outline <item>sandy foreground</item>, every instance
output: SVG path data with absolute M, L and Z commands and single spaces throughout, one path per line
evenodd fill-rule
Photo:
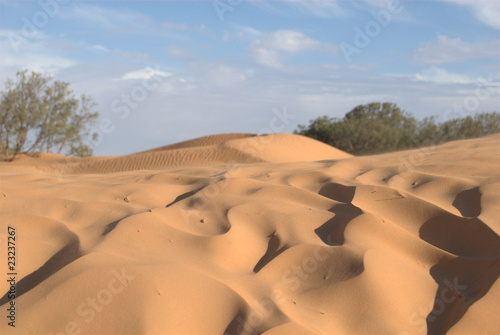
M 322 143 L 298 135 L 284 134 L 257 136 L 246 134 L 226 134 L 206 137 L 127 156 L 78 159 L 45 153 L 38 158 L 22 157 L 12 163 L 0 162 L 0 279 L 0 334 L 288 334 L 397 334 L 500 334 L 500 135 L 433 146 L 416 150 L 357 158 Z M 15 268 L 8 269 L 8 238 L 15 233 Z

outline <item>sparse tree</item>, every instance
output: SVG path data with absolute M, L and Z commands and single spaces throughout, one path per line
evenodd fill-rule
M 19 153 L 52 152 L 61 153 L 64 149 L 66 154 L 84 156 L 91 155 L 92 150 L 84 141 L 85 137 L 89 134 L 91 126 L 97 121 L 99 114 L 92 111 L 95 104 L 89 96 L 82 95 L 80 100 L 75 97 L 69 87 L 69 83 L 58 81 L 51 82 L 51 78 L 42 74 L 25 70 L 17 73 L 15 81 L 7 79 L 5 92 L 1 92 L 0 111 L 0 151 L 4 156 L 6 160 L 13 160 Z
M 482 113 L 472 116 L 468 116 L 464 118 L 457 118 L 449 120 L 438 125 L 438 130 L 439 136 L 442 141 L 446 141 L 479 137 L 500 132 L 500 114 L 496 113 Z

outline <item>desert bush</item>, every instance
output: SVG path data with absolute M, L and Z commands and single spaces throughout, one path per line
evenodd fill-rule
M 332 118 L 324 116 L 310 121 L 309 125 L 298 125 L 298 129 L 294 133 L 310 137 L 331 145 L 352 154 L 370 154 L 391 151 L 409 149 L 432 144 L 439 144 L 447 141 L 478 137 L 500 132 L 500 113 L 484 113 L 450 120 L 440 123 L 436 122 L 437 117 L 428 117 L 418 121 L 409 113 L 399 108 L 396 104 L 387 102 L 383 103 L 374 102 L 366 105 L 358 105 L 342 118 Z
M 0 153 L 8 160 L 12 160 L 20 153 L 52 152 L 79 155 L 91 155 L 92 149 L 83 141 L 90 132 L 90 128 L 97 120 L 99 114 L 92 111 L 95 105 L 90 96 L 82 95 L 80 99 L 75 98 L 69 87 L 69 83 L 58 81 L 54 81 L 48 76 L 39 73 L 26 71 L 17 71 L 16 80 L 7 79 L 4 91 L 0 92 Z

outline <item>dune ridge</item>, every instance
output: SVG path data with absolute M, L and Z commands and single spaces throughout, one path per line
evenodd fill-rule
M 17 166 L 34 166 L 48 173 L 62 174 L 69 173 L 109 173 L 139 170 L 175 169 L 200 166 L 204 167 L 219 165 L 244 164 L 270 162 L 283 162 L 312 161 L 352 157 L 352 155 L 310 138 L 289 134 L 274 134 L 264 135 L 232 133 L 207 136 L 161 147 L 124 156 L 76 158 L 52 154 L 40 154 L 45 159 L 41 161 L 23 157 Z
M 2 334 L 66 334 L 79 331 L 83 334 L 376 334 L 500 334 L 500 236 L 500 171 L 499 135 L 388 154 L 355 157 L 319 142 L 298 135 L 282 134 L 259 136 L 248 134 L 224 134 L 197 139 L 125 156 L 70 159 L 55 155 L 21 159 L 12 163 L 0 162 L 0 215 L 2 246 L 7 237 L 7 226 L 15 226 L 18 233 L 19 262 L 16 306 L 20 316 L 15 331 L 4 322 L 0 326 Z M 6 283 L 1 284 L 0 305 L 4 311 L 8 303 Z

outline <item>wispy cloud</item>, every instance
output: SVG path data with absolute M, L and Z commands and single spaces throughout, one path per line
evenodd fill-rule
M 202 62 L 191 65 L 189 69 L 190 76 L 197 79 L 200 84 L 206 85 L 212 89 L 217 88 L 230 89 L 234 89 L 239 85 L 245 84 L 249 80 L 251 80 L 254 76 L 253 70 L 243 67 L 227 64 L 223 62 Z
M 251 44 L 250 48 L 256 61 L 261 64 L 269 67 L 278 68 L 282 66 L 283 53 L 295 53 L 303 51 L 316 50 L 321 50 L 333 52 L 337 51 L 334 46 L 314 40 L 300 32 L 291 30 L 278 30 L 278 31 L 263 34 Z
M 249 3 L 262 9 L 268 12 L 280 15 L 288 15 L 297 14 L 327 18 L 347 16 L 348 12 L 342 7 L 340 1 L 324 0 L 311 0 L 307 1 L 295 0 L 283 0 L 278 2 L 262 1 L 250 1 Z
M 11 42 L 22 35 L 22 31 L 10 30 L 4 30 L 0 32 L 0 43 L 2 47 L 2 72 L 2 77 L 5 75 L 11 76 L 16 71 L 20 69 L 26 69 L 51 75 L 55 75 L 59 71 L 77 64 L 77 61 L 66 56 L 58 49 L 54 48 L 55 43 L 50 37 L 40 32 L 24 42 L 22 46 L 22 52 L 16 49 Z
M 473 12 L 474 16 L 480 21 L 487 25 L 496 29 L 500 29 L 500 1 L 495 1 L 491 0 L 487 1 L 467 0 L 445 0 L 445 1 L 453 3 L 457 5 L 465 7 Z
M 239 40 L 242 41 L 248 40 L 252 40 L 259 37 L 262 33 L 262 32 L 252 27 L 248 26 L 241 25 L 235 24 L 231 24 L 234 29 Z
M 444 69 L 435 67 L 426 70 L 422 73 L 417 73 L 414 78 L 418 81 L 430 82 L 441 84 L 447 83 L 460 84 L 465 84 L 472 83 L 475 81 L 468 76 L 454 73 L 451 73 Z
M 180 40 L 186 40 L 185 32 L 189 30 L 189 25 L 182 23 L 176 23 L 168 21 L 158 22 L 146 15 L 135 11 L 122 9 L 111 8 L 77 2 L 73 5 L 63 10 L 59 16 L 62 19 L 82 22 L 91 27 L 100 28 L 108 33 L 123 34 L 146 34 L 162 36 Z
M 438 35 L 436 41 L 431 42 L 420 48 L 413 53 L 413 57 L 416 62 L 422 64 L 431 64 L 435 65 L 439 64 L 454 63 L 466 61 L 472 59 L 491 57 L 500 57 L 500 41 L 478 42 L 477 43 L 464 41 L 460 38 L 452 38 L 442 35 Z
M 347 12 L 341 6 L 339 1 L 317 0 L 304 1 L 298 0 L 287 0 L 283 1 L 296 11 L 301 13 L 325 18 L 346 16 Z
M 143 14 L 131 11 L 114 9 L 88 4 L 81 3 L 69 7 L 65 10 L 61 12 L 60 16 L 62 19 L 83 21 L 86 23 L 92 24 L 99 27 L 109 29 L 121 29 L 124 27 L 132 27 L 137 28 L 150 26 L 153 24 L 152 20 Z
M 94 45 L 89 49 L 96 52 L 101 52 L 106 53 L 110 51 L 105 47 L 101 45 Z

